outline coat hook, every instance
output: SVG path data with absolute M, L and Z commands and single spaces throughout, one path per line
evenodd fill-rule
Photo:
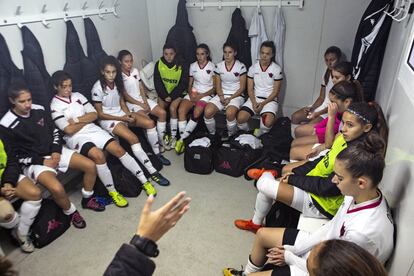
M 86 16 L 85 12 L 88 7 L 87 2 L 86 0 L 82 6 L 82 10 L 84 11 L 82 15 L 82 18 L 85 19 L 86 17 Z
M 104 19 L 104 17 L 101 11 L 101 9 L 102 9 L 104 5 L 104 1 L 101 1 L 98 8 L 98 16 L 102 19 Z
M 280 10 L 281 6 L 282 8 L 282 0 L 279 0 L 278 6 Z
M 113 5 L 113 13 L 115 17 L 119 17 L 117 12 L 116 9 L 118 5 L 118 0 L 114 0 Z
M 68 2 L 66 2 L 63 9 L 64 14 L 63 18 L 64 22 L 67 22 L 68 20 L 68 14 L 67 12 L 69 8 L 68 7 Z
M 201 5 L 200 10 L 203 11 L 205 9 L 204 4 L 204 0 L 201 0 Z
M 238 7 L 240 10 L 241 6 L 241 0 L 239 0 L 237 5 L 237 9 Z
M 17 22 L 17 25 L 20 30 L 24 25 L 20 22 Z
M 222 10 L 223 6 L 222 8 L 222 0 L 219 0 L 218 3 L 218 9 L 221 10 Z
M 48 28 L 50 23 L 45 20 L 47 19 L 42 19 L 42 21 L 41 21 L 43 25 L 47 28 Z

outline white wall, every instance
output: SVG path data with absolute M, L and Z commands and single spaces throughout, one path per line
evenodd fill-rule
M 295 109 L 308 104 L 319 95 L 321 75 L 324 70 L 323 55 L 326 48 L 332 45 L 337 45 L 345 52 L 346 56 L 350 57 L 355 34 L 360 19 L 366 7 L 370 1 L 366 0 L 359 1 L 327 0 L 310 0 L 305 2 L 305 7 L 302 9 L 286 7 L 284 10 L 287 27 L 285 51 L 285 66 L 286 96 L 284 102 L 284 115 L 290 115 Z M 221 47 L 226 39 L 231 26 L 231 15 L 234 9 L 229 7 L 221 10 L 214 8 L 207 8 L 203 11 L 197 8 L 188 8 L 190 24 L 194 27 L 194 33 L 198 43 L 204 42 L 208 44 L 212 51 L 213 61 L 218 62 L 221 58 Z M 177 1 L 147 0 L 148 14 L 155 16 L 149 16 L 149 22 L 152 50 L 154 59 L 159 58 L 168 31 L 175 23 Z M 268 36 L 271 34 L 272 19 L 275 11 L 274 7 L 262 7 Z M 248 27 L 256 8 L 241 8 Z
M 134 54 L 137 66 L 141 67 L 141 59 L 151 60 L 151 45 L 150 47 L 148 20 L 146 4 L 146 0 L 120 0 L 118 9 L 119 19 L 108 13 L 102 21 L 98 16 L 92 16 L 91 18 L 95 25 L 99 34 L 103 48 L 109 54 L 116 55 L 120 49 L 128 49 Z M 42 48 L 45 59 L 46 66 L 50 74 L 59 69 L 62 69 L 65 62 L 65 52 L 66 26 L 63 20 L 50 21 L 50 27 L 46 28 L 40 23 L 35 23 L 27 24 L 27 26 L 34 34 L 38 40 Z M 23 15 L 35 15 L 39 14 L 43 4 L 47 4 L 47 10 L 52 13 L 62 11 L 65 2 L 69 2 L 69 10 L 80 10 L 85 1 L 81 0 L 64 1 L 64 0 L 17 0 L 13 1 L 0 1 L 0 20 L 14 15 L 17 6 L 20 5 Z M 20 52 L 23 48 L 21 38 L 21 33 L 17 25 L 0 27 L 0 32 L 5 38 L 14 61 L 17 66 L 22 68 L 22 58 Z M 86 42 L 84 34 L 84 28 L 83 19 L 80 17 L 72 20 L 80 38 L 81 43 L 86 55 Z M 88 1 L 89 8 L 94 9 L 98 6 L 99 1 Z M 108 7 L 112 4 L 113 0 L 107 0 L 103 2 Z
M 388 124 L 390 132 L 388 142 L 388 148 L 386 158 L 386 167 L 381 187 L 391 207 L 394 211 L 394 218 L 396 225 L 396 235 L 397 239 L 394 254 L 388 265 L 390 276 L 405 275 L 414 275 L 414 254 L 413 250 L 414 246 L 413 234 L 414 230 L 414 207 L 412 203 L 414 196 L 414 153 L 412 120 L 414 107 L 414 98 L 412 94 L 414 85 L 414 73 L 406 64 L 409 49 L 414 37 L 414 21 L 412 17 L 410 22 L 405 21 L 401 23 L 394 22 L 389 37 L 376 97 L 377 100 L 383 108 Z

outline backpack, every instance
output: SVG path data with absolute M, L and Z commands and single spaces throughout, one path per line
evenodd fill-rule
M 200 134 L 198 135 L 194 135 L 185 140 L 185 144 L 184 162 L 184 166 L 185 170 L 191 173 L 202 174 L 210 174 L 213 170 L 214 152 L 217 148 L 219 141 L 218 136 L 208 135 L 203 136 L 210 139 L 211 145 L 208 147 L 199 146 L 195 146 L 189 147 L 189 146 L 193 141 L 203 137 L 197 137 L 204 134 Z
M 263 146 L 264 154 L 268 156 L 274 160 L 289 160 L 290 150 L 291 144 L 293 140 L 291 133 L 291 123 L 289 117 L 282 117 L 277 119 L 277 120 L 268 133 L 266 133 L 260 136 Z
M 38 214 L 35 219 L 31 227 L 31 238 L 35 247 L 40 248 L 44 247 L 52 242 L 64 233 L 70 226 L 70 216 L 65 215 L 62 210 L 53 200 L 49 199 L 43 199 L 41 207 Z
M 241 176 L 247 166 L 259 159 L 262 154 L 262 149 L 253 149 L 247 145 L 240 145 L 233 136 L 228 143 L 224 143 L 216 152 L 214 163 L 214 168 L 217 172 L 225 174 L 230 176 L 237 177 Z

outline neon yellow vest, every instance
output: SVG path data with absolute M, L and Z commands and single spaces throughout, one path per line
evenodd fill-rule
M 315 168 L 310 171 L 307 175 L 308 176 L 328 177 L 333 171 L 334 163 L 337 155 L 343 150 L 347 147 L 347 143 L 344 138 L 342 134 L 335 139 L 330 151 L 325 155 L 323 159 L 319 161 Z M 328 213 L 334 216 L 343 202 L 344 197 L 343 195 L 331 197 L 322 197 L 311 193 L 311 197 Z
M 4 145 L 1 139 L 0 141 L 0 179 L 1 179 L 5 169 L 7 165 L 7 155 L 5 151 Z
M 178 86 L 179 80 L 180 82 L 182 71 L 182 67 L 180 66 L 177 70 L 177 65 L 175 65 L 171 68 L 170 68 L 160 59 L 158 63 L 158 69 L 165 88 L 166 88 L 167 93 L 169 94 L 172 92 L 174 88 Z

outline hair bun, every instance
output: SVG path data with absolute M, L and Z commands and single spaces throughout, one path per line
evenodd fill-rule
M 370 132 L 366 134 L 361 146 L 360 147 L 361 150 L 364 150 L 370 153 L 383 155 L 384 153 L 385 145 L 386 147 L 385 142 L 378 133 L 374 131 L 370 131 Z

